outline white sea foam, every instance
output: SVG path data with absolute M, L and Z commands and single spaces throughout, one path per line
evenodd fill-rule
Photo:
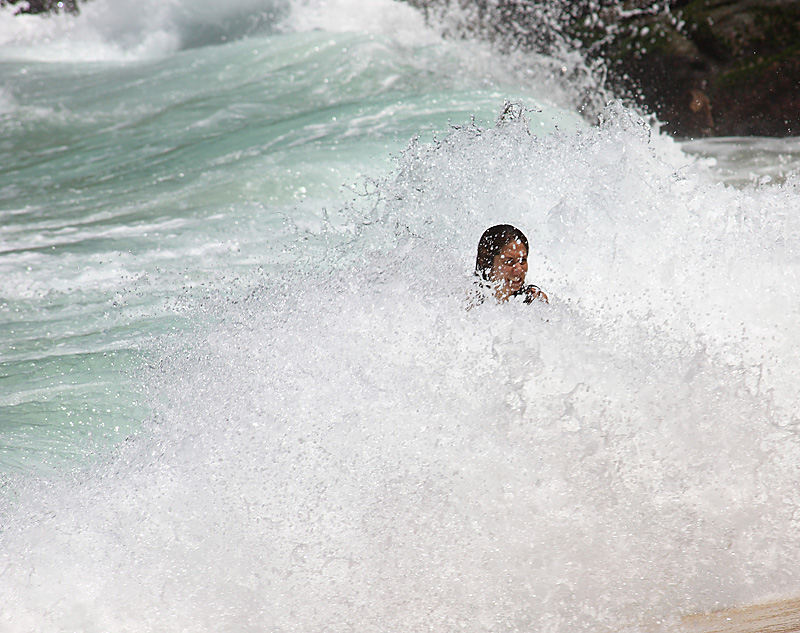
M 14 15 L 13 9 L 6 7 L 0 14 L 0 54 L 2 58 L 73 62 L 80 61 L 121 61 L 159 57 L 187 46 L 219 43 L 261 31 L 276 23 L 288 8 L 288 3 L 281 0 L 238 0 L 224 3 L 172 0 L 165 2 L 150 0 L 133 4 L 119 0 L 95 0 L 80 4 L 80 16 L 58 15 L 48 16 Z
M 0 627 L 11 632 L 41 630 L 396 631 L 607 631 L 656 629 L 687 613 L 798 590 L 795 571 L 800 563 L 797 316 L 800 185 L 796 177 L 734 189 L 719 182 L 708 161 L 695 159 L 616 102 L 595 129 L 546 105 L 570 101 L 544 87 L 528 113 L 531 124 L 471 125 L 467 113 L 433 143 L 414 142 L 386 176 L 382 153 L 393 131 L 430 126 L 432 113 L 474 111 L 507 96 L 491 85 L 506 75 L 469 57 L 470 45 L 430 47 L 401 33 L 419 18 L 396 5 L 376 4 L 390 19 L 364 5 L 315 2 L 301 29 L 336 20 L 340 30 L 399 27 L 397 40 L 310 32 L 178 56 L 119 83 L 103 74 L 85 133 L 63 139 L 57 132 L 82 121 L 83 109 L 17 144 L 28 153 L 4 188 L 2 324 L 16 349 L 6 351 L 16 390 L 0 402 L 8 454 L 22 461 L 25 429 L 55 428 L 31 444 L 51 456 L 73 431 L 117 437 L 141 418 L 117 415 L 132 366 L 105 364 L 105 355 L 135 340 L 141 359 L 135 396 L 148 404 L 145 426 L 108 455 L 30 480 L 7 477 L 0 543 Z M 518 224 L 531 240 L 529 279 L 550 293 L 551 304 L 465 307 L 478 236 L 498 221 Z M 180 5 L 164 5 L 145 16 L 102 15 L 114 5 L 95 0 L 73 26 L 76 44 L 95 56 L 148 54 L 215 37 L 220 31 L 183 29 Z M 40 84 L 55 89 L 51 74 L 14 83 L 12 109 Z M 168 35 L 164 49 L 138 50 L 150 27 Z M 69 76 L 48 106 L 55 114 L 71 97 Z M 482 92 L 467 71 L 489 67 Z M 364 6 L 363 15 L 345 17 L 332 9 Z M 179 312 L 191 323 L 152 325 Z M 210 4 L 203 22 L 225 19 Z M 374 169 L 359 186 L 351 182 L 366 166 Z
M 212 322 L 153 351 L 158 363 L 142 375 L 156 415 L 140 437 L 125 443 L 110 461 L 61 482 L 21 484 L 2 536 L 5 622 L 10 629 L 187 629 L 299 631 L 599 631 L 668 625 L 682 614 L 797 589 L 800 446 L 796 418 L 795 268 L 797 188 L 792 184 L 742 191 L 715 184 L 688 159 L 659 153 L 643 120 L 615 105 L 600 129 L 533 137 L 519 121 L 494 130 L 465 127 L 438 144 L 413 146 L 373 197 L 340 210 L 341 219 L 299 239 L 288 255 L 293 265 L 234 302 L 203 299 L 195 308 Z M 530 278 L 551 293 L 551 305 L 488 305 L 464 310 L 470 260 L 481 228 L 501 220 L 518 224 L 531 237 Z
M 294 30 L 303 31 L 321 29 L 330 32 L 366 32 L 383 35 L 411 44 L 431 44 L 439 41 L 439 37 L 425 24 L 423 15 L 408 4 L 391 0 L 375 0 L 371 2 L 360 0 L 300 0 L 293 4 L 292 11 L 287 21 L 287 25 Z
M 131 60 L 159 57 L 189 46 L 217 44 L 277 28 L 298 31 L 321 29 L 332 33 L 351 32 L 368 32 L 398 40 L 410 45 L 432 44 L 440 40 L 425 24 L 422 15 L 407 4 L 393 0 L 370 1 L 358 0 L 339 0 L 335 2 L 323 0 L 239 0 L 227 2 L 172 0 L 167 2 L 152 0 L 133 4 L 119 0 L 93 0 L 80 5 L 80 16 L 58 15 L 47 16 L 14 15 L 14 9 L 7 7 L 0 11 L 0 54 L 3 58 L 74 62 L 79 61 Z

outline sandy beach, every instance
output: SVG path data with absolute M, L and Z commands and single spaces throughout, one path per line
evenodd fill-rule
M 681 630 L 691 633 L 757 633 L 786 633 L 800 631 L 800 598 L 794 597 L 760 604 L 723 610 L 701 615 L 694 615 L 684 618 Z

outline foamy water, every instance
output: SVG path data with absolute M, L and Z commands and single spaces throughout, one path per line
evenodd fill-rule
M 555 59 L 525 73 L 476 42 L 444 43 L 407 6 L 391 3 L 241 3 L 220 17 L 218 9 L 168 4 L 125 26 L 102 15 L 116 5 L 95 0 L 76 22 L 44 22 L 58 45 L 103 42 L 92 62 L 43 62 L 29 19 L 3 22 L 1 141 L 15 157 L 1 171 L 2 371 L 0 422 L 4 476 L 0 557 L 0 629 L 11 631 L 601 631 L 670 629 L 682 615 L 797 592 L 800 444 L 797 433 L 798 183 L 795 140 L 746 140 L 689 145 L 686 150 L 617 102 L 609 104 L 596 127 L 576 114 L 582 89 L 550 76 Z M 477 241 L 484 228 L 501 221 L 518 225 L 531 240 L 529 280 L 549 293 L 551 304 L 465 307 Z M 227 22 L 226 43 L 197 47 L 198 24 Z M 528 106 L 523 119 L 494 124 L 506 98 Z M 146 38 L 163 27 L 171 44 L 151 47 Z M 764 155 L 782 156 L 764 181 Z

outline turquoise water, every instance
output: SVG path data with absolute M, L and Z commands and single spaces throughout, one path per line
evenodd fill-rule
M 78 19 L 0 16 L 0 465 L 3 483 L 0 543 L 0 630 L 506 631 L 647 630 L 669 627 L 683 614 L 797 592 L 800 509 L 796 334 L 800 236 L 797 139 L 726 139 L 678 143 L 615 101 L 597 113 L 582 104 L 603 101 L 574 51 L 561 57 L 501 56 L 479 42 L 442 40 L 410 7 L 394 2 L 237 2 L 225 7 L 156 2 L 132 9 L 112 0 L 93 0 Z M 476 241 L 485 227 L 500 221 L 520 225 L 531 240 L 529 277 L 551 295 L 551 306 L 493 306 L 464 310 Z M 497 122 L 506 101 L 524 104 L 524 118 Z
M 8 354 L 3 358 L 9 394 L 4 398 L 3 455 L 11 467 L 48 462 L 86 447 L 85 435 L 117 441 L 132 431 L 147 414 L 123 373 L 139 361 L 137 351 L 148 337 L 183 325 L 177 304 L 206 287 L 219 289 L 260 267 L 274 266 L 299 232 L 315 230 L 322 206 L 339 203 L 342 186 L 356 187 L 359 176 L 381 177 L 412 137 L 447 130 L 449 121 L 467 122 L 472 115 L 491 122 L 505 94 L 485 77 L 450 76 L 462 63 L 451 50 L 400 50 L 398 44 L 369 34 L 332 34 L 313 32 L 250 38 L 217 46 L 184 50 L 154 61 L 81 63 L 13 61 L 3 65 L 4 118 L 3 269 Z

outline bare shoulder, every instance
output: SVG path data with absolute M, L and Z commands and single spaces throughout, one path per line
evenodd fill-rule
M 527 286 L 523 290 L 525 303 L 532 303 L 537 300 L 549 304 L 549 300 L 547 295 L 537 286 L 532 284 Z

